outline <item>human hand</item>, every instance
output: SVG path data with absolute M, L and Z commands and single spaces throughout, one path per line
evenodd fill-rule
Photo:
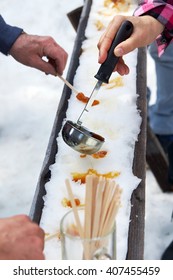
M 28 216 L 24 215 L 18 215 L 8 218 L 0 219 L 0 260 L 44 260 L 43 248 L 44 250 L 44 232 L 37 224 L 32 222 Z
M 62 75 L 64 69 L 66 64 L 68 55 L 64 49 L 59 45 L 55 41 L 52 37 L 46 36 L 29 35 L 23 32 L 17 39 L 10 50 L 10 55 L 19 62 L 27 66 L 33 67 L 46 73 L 47 74 L 51 74 L 56 76 L 56 74 Z M 48 58 L 47 61 L 43 58 Z
M 123 21 L 127 20 L 131 21 L 134 27 L 133 33 L 129 38 L 118 45 L 114 50 L 114 54 L 118 57 L 120 57 L 115 69 L 120 75 L 124 75 L 129 73 L 129 68 L 125 63 L 122 56 L 132 51 L 136 48 L 142 47 L 146 46 L 154 41 L 157 37 L 163 31 L 164 27 L 161 23 L 154 18 L 150 16 L 143 16 L 139 17 L 133 16 L 128 16 L 116 15 L 113 19 L 109 24 L 106 30 L 100 39 L 98 44 L 99 52 L 99 63 L 103 63 L 107 57 L 107 53 L 115 36 Z

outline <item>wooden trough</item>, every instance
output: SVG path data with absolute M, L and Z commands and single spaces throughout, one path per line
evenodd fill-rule
M 145 185 L 146 141 L 146 52 L 145 48 L 138 49 L 137 68 L 136 86 L 138 95 L 137 102 L 137 107 L 142 117 L 141 129 L 135 147 L 135 151 L 133 165 L 133 174 L 142 180 L 131 196 L 131 202 L 133 206 L 131 209 L 128 237 L 128 246 L 126 259 L 133 260 L 142 260 L 144 253 L 144 229 L 145 207 Z M 30 212 L 30 216 L 32 220 L 39 224 L 41 217 L 44 204 L 43 197 L 46 193 L 45 189 L 45 185 L 51 178 L 50 166 L 55 163 L 55 157 L 58 152 L 58 144 L 56 139 L 61 129 L 63 120 L 66 116 L 66 112 L 68 105 L 68 100 L 71 93 L 70 89 L 64 86 L 61 99 L 57 111 L 45 157 L 38 181 Z M 85 38 L 85 30 L 92 3 L 92 0 L 86 0 L 83 7 L 78 9 L 78 17 L 74 24 L 74 28 L 77 28 L 77 33 L 68 73 L 66 78 L 71 83 L 73 83 L 73 79 L 77 68 L 79 64 L 79 59 L 81 51 L 81 47 L 82 43 Z M 73 14 L 69 14 L 69 19 Z

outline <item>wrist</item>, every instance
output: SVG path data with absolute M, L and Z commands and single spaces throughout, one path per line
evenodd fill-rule
M 26 32 L 22 30 L 21 32 L 12 45 L 8 53 L 8 55 L 14 56 L 16 51 L 20 48 L 22 47 L 23 43 L 23 41 L 26 39 L 22 37 L 25 36 L 26 36 L 27 33 Z

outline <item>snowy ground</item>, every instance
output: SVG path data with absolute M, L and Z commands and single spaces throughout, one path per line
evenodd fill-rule
M 62 82 L 58 79 L 44 74 L 34 69 L 28 68 L 18 63 L 11 58 L 0 54 L 0 153 L 0 216 L 3 217 L 11 216 L 15 214 L 24 213 L 28 214 L 43 161 L 63 86 Z M 1 0 L 0 7 L 1 13 L 5 19 L 9 24 L 23 27 L 26 32 L 34 34 L 47 35 L 53 36 L 60 45 L 66 49 L 69 54 L 71 53 L 75 37 L 75 32 L 66 16 L 66 13 L 83 4 L 83 0 L 78 0 L 70 1 L 66 0 L 62 1 L 53 0 L 45 1 L 38 0 L 34 1 L 14 0 Z M 151 172 L 147 169 L 146 186 L 146 225 L 145 248 L 145 259 L 159 259 L 161 254 L 165 248 L 173 238 L 173 225 L 171 222 L 171 217 L 173 206 L 173 194 L 168 194 L 162 193 L 155 180 Z M 152 61 L 149 59 L 148 75 L 149 85 L 155 92 L 155 79 Z

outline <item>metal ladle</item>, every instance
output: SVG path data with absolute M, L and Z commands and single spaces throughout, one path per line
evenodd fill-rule
M 76 123 L 69 120 L 67 120 L 63 127 L 62 132 L 62 136 L 65 143 L 75 150 L 83 154 L 93 154 L 100 150 L 105 140 L 102 136 L 90 131 L 82 125 L 81 119 L 86 111 L 87 113 L 92 105 L 93 100 L 101 86 L 103 82 L 108 83 L 111 75 L 119 59 L 119 57 L 114 56 L 114 48 L 120 43 L 130 37 L 133 31 L 133 24 L 129 21 L 124 21 L 120 27 L 115 37 L 109 50 L 108 55 L 106 60 L 100 67 L 95 77 L 98 80 L 94 89 L 91 94 L 87 104 L 79 117 Z

